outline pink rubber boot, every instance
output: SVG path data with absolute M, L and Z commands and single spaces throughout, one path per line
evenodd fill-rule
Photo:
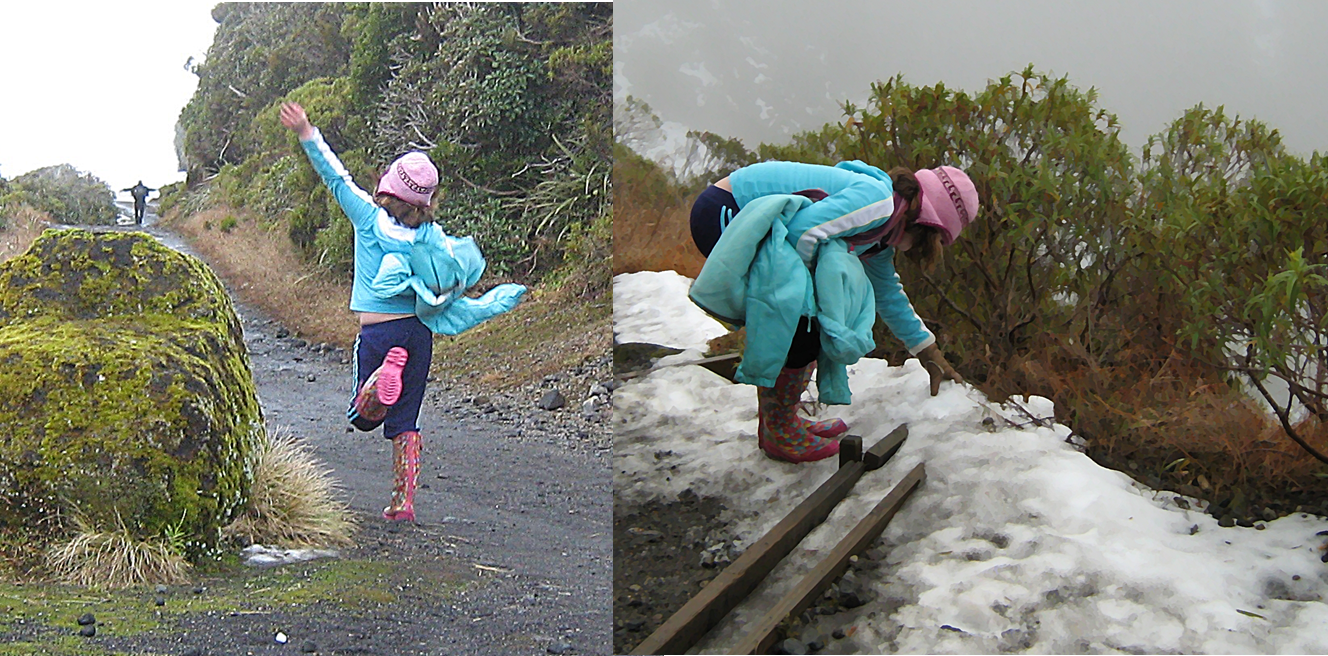
M 808 367 L 801 369 L 782 369 L 773 388 L 758 387 L 758 408 L 759 412 L 758 439 L 759 446 L 766 455 L 774 459 L 795 463 L 821 460 L 838 454 L 839 444 L 837 440 L 824 438 L 809 432 L 806 424 L 797 415 L 797 404 L 811 374 Z
M 371 374 L 360 389 L 355 401 L 355 409 L 359 416 L 372 422 L 381 421 L 386 415 L 389 408 L 399 400 L 402 390 L 402 372 L 410 354 L 402 347 L 393 347 L 388 351 L 381 366 Z
M 394 485 L 390 505 L 382 511 L 384 518 L 390 521 L 415 521 L 413 499 L 419 474 L 422 437 L 418 432 L 410 431 L 393 437 L 393 453 Z

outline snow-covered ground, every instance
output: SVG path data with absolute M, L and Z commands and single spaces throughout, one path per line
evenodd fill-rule
M 974 388 L 944 382 L 938 397 L 928 396 L 928 377 L 915 359 L 895 368 L 875 359 L 850 366 L 853 405 L 828 407 L 820 417 L 841 416 L 869 447 L 900 423 L 908 423 L 910 436 L 893 460 L 880 470 L 867 473 L 821 528 L 809 535 L 752 598 L 789 588 L 917 463 L 925 463 L 926 477 L 878 541 L 889 549 L 884 565 L 870 576 L 875 600 L 855 611 L 853 644 L 864 653 L 992 653 L 1012 650 L 1039 653 L 1328 653 L 1328 565 L 1321 561 L 1328 519 L 1299 513 L 1253 528 L 1220 528 L 1198 501 L 1146 488 L 1120 473 L 1100 467 L 1069 442 L 1071 431 L 1046 419 L 1042 428 L 1031 419 L 1052 417 L 1052 402 L 1036 396 L 999 408 Z M 673 366 L 632 381 L 615 393 L 615 494 L 625 499 L 672 498 L 685 489 L 722 498 L 737 520 L 738 537 L 751 544 L 834 472 L 836 460 L 796 465 L 767 460 L 756 448 L 756 388 L 732 383 L 699 366 Z M 643 272 L 615 277 L 614 333 L 616 342 L 646 341 L 690 350 L 660 362 L 698 359 L 706 340 L 725 331 L 686 299 L 687 279 L 670 272 Z M 733 625 L 754 622 L 766 609 L 750 599 L 702 642 L 702 651 L 722 651 L 738 637 Z

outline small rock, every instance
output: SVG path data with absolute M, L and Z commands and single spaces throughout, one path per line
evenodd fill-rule
M 96 635 L 96 624 L 90 624 L 82 627 L 79 631 L 79 635 L 85 637 L 92 637 Z
M 1177 507 L 1186 510 L 1190 509 L 1190 505 L 1188 501 L 1183 497 L 1178 496 L 1173 499 Z
M 783 641 L 780 645 L 784 654 L 803 655 L 807 654 L 808 652 L 805 644 L 798 640 L 790 638 Z
M 1253 527 L 1253 522 L 1249 519 L 1245 517 L 1242 517 L 1236 521 L 1237 525 L 1244 528 L 1249 528 Z
M 1262 508 L 1262 518 L 1266 521 L 1271 522 L 1277 519 L 1278 515 L 1276 511 L 1268 507 Z
M 1235 521 L 1233 517 L 1229 515 L 1222 517 L 1219 521 L 1219 527 L 1229 528 L 1235 526 Z
M 192 592 L 196 595 L 200 595 L 205 591 L 205 587 L 201 585 L 193 587 Z
M 286 328 L 282 327 L 276 331 L 275 336 L 279 339 L 283 339 L 289 337 L 290 333 Z
M 77 624 L 81 626 L 85 626 L 95 624 L 96 620 L 94 615 L 89 612 L 79 616 L 77 620 Z
M 809 651 L 819 651 L 825 647 L 825 641 L 824 636 L 816 627 L 808 627 L 800 634 L 800 639 L 806 646 Z
M 160 607 L 165 605 L 166 599 L 164 595 L 159 594 L 154 596 L 154 605 Z
M 300 651 L 303 653 L 314 653 L 318 651 L 317 645 L 311 640 L 306 640 L 301 644 Z
M 549 411 L 556 410 L 565 406 L 566 401 L 560 391 L 555 389 L 545 394 L 539 401 L 538 406 L 542 409 Z
M 310 373 L 307 377 L 307 382 L 316 382 L 316 375 Z
M 288 642 L 288 638 L 284 632 L 278 631 L 274 637 L 274 641 L 278 644 L 285 644 Z
M 154 592 L 158 594 L 164 594 L 168 592 L 168 586 L 161 584 L 155 586 Z
M 846 637 L 846 631 L 842 628 L 837 628 L 832 632 L 832 636 L 834 639 L 841 640 Z
M 573 652 L 574 648 L 570 643 L 564 642 L 555 642 L 546 649 L 548 653 L 558 655 L 567 654 Z
M 645 621 L 640 619 L 635 619 L 633 620 L 629 620 L 624 624 L 624 628 L 631 632 L 639 632 L 645 627 Z

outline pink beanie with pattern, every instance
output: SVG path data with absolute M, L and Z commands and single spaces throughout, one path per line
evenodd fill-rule
M 955 167 L 943 166 L 932 169 L 917 170 L 914 174 L 922 189 L 920 214 L 916 223 L 940 228 L 943 234 L 943 245 L 947 246 L 954 242 L 964 227 L 973 221 L 979 210 L 979 201 L 975 186 L 965 172 Z
M 391 164 L 380 179 L 376 193 L 387 193 L 415 206 L 428 206 L 438 183 L 438 171 L 426 154 L 416 151 L 403 155 Z

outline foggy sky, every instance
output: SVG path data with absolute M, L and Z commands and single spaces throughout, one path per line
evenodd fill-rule
M 1122 0 L 1087 2 L 1008 0 L 910 2 L 862 0 L 617 0 L 614 4 L 615 100 L 630 94 L 647 102 L 661 119 L 739 139 L 750 149 L 761 142 L 784 143 L 790 134 L 842 120 L 841 101 L 864 101 L 872 82 L 903 73 L 907 83 L 923 87 L 938 83 L 974 94 L 990 81 L 1033 64 L 1036 71 L 1067 76 L 1074 87 L 1099 89 L 1098 106 L 1116 114 L 1122 123 L 1121 138 L 1137 153 L 1144 141 L 1199 102 L 1247 118 L 1255 118 L 1280 131 L 1288 148 L 1301 155 L 1328 150 L 1328 125 L 1319 117 L 1328 106 L 1328 3 L 1305 0 Z

